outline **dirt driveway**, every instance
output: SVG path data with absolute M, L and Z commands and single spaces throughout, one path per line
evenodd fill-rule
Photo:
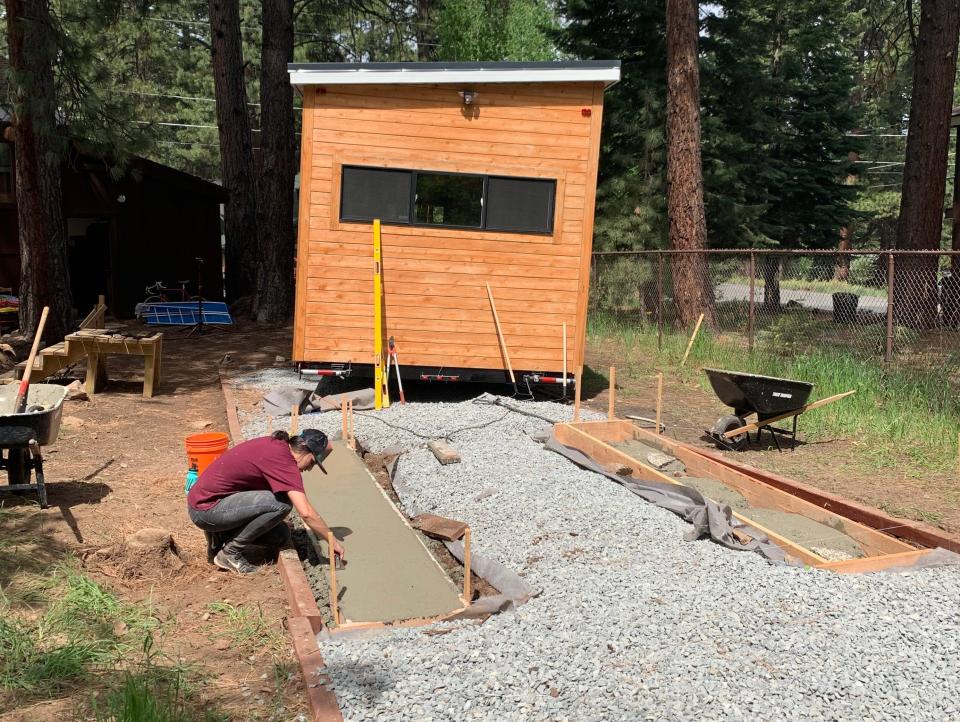
M 198 338 L 173 329 L 164 335 L 162 393 L 150 400 L 141 396 L 142 361 L 111 356 L 109 386 L 88 401 L 66 401 L 58 443 L 44 450 L 50 508 L 40 511 L 34 497 L 1 496 L 0 535 L 26 563 L 4 574 L 10 578 L 20 571 L 37 573 L 71 553 L 81 560 L 83 571 L 123 600 L 148 603 L 161 625 L 160 645 L 167 661 L 189 666 L 192 680 L 200 680 L 199 698 L 236 720 L 292 720 L 305 711 L 299 673 L 283 627 L 287 609 L 279 576 L 273 566 L 247 578 L 222 572 L 207 564 L 202 534 L 187 520 L 183 487 L 186 468 L 183 438 L 190 433 L 228 429 L 218 370 L 225 355 L 230 354 L 226 369 L 274 364 L 276 356 L 289 357 L 291 331 L 240 324 L 229 331 Z M 118 545 L 128 535 L 147 526 L 170 530 L 184 562 L 165 566 L 139 565 L 93 552 Z M 56 699 L 29 698 L 0 717 L 3 721 L 63 719 L 88 701 L 93 689 L 81 684 Z M 237 630 L 238 620 L 258 633 L 245 639 Z

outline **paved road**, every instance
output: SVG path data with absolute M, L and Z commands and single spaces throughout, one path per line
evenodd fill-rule
M 832 313 L 833 309 L 832 293 L 781 288 L 781 303 L 785 304 L 793 300 L 808 309 Z M 715 287 L 716 296 L 718 301 L 749 301 L 749 284 L 722 283 Z M 873 296 L 860 296 L 858 310 L 864 312 L 874 313 L 882 316 L 886 314 L 887 304 L 886 299 Z M 763 302 L 763 288 L 757 287 L 755 291 L 755 298 L 757 305 Z

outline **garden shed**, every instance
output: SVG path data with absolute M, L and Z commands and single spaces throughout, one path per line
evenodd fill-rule
M 370 372 L 374 356 L 374 314 L 373 219 L 381 219 L 384 332 L 396 339 L 405 375 L 503 381 L 505 364 L 487 290 L 490 285 L 510 361 L 516 374 L 558 376 L 564 361 L 564 323 L 570 375 L 583 361 L 595 195 L 604 91 L 620 78 L 619 60 L 574 62 L 290 64 L 290 80 L 303 94 L 303 111 L 294 346 L 293 359 L 322 369 L 349 367 L 356 373 Z

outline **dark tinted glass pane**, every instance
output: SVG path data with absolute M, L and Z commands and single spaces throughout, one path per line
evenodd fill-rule
M 419 223 L 437 225 L 471 227 L 480 227 L 482 218 L 483 177 L 479 176 L 453 175 L 418 173 L 417 178 L 415 213 L 415 221 Z
M 351 220 L 372 220 L 378 218 L 385 222 L 409 223 L 411 173 L 407 171 L 344 167 L 343 172 L 341 195 L 341 218 Z
M 488 195 L 486 213 L 486 229 L 537 232 L 548 232 L 552 230 L 555 188 L 555 182 L 551 180 L 538 180 L 499 178 L 491 177 L 488 181 Z

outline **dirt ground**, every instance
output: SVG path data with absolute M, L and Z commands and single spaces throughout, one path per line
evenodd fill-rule
M 188 664 L 202 683 L 201 700 L 239 720 L 292 720 L 306 711 L 299 672 L 284 627 L 287 610 L 279 575 L 273 566 L 247 577 L 221 572 L 206 562 L 203 534 L 191 524 L 185 512 L 184 479 L 186 468 L 184 436 L 201 431 L 228 431 L 218 371 L 221 360 L 229 352 L 228 370 L 274 364 L 276 355 L 290 357 L 290 329 L 267 329 L 241 323 L 227 331 L 194 338 L 177 329 L 164 333 L 162 393 L 152 399 L 142 398 L 142 360 L 111 356 L 108 366 L 111 379 L 105 391 L 86 401 L 66 401 L 59 439 L 43 450 L 50 508 L 40 511 L 34 496 L 0 495 L 5 512 L 0 523 L 0 538 L 15 539 L 20 551 L 27 553 L 36 571 L 71 553 L 83 560 L 84 571 L 126 601 L 148 601 L 163 624 L 161 648 L 167 660 Z M 184 561 L 167 566 L 138 567 L 118 558 L 92 552 L 118 544 L 128 535 L 146 526 L 169 529 Z M 224 602 L 263 614 L 263 625 L 277 642 L 269 648 L 245 647 L 225 632 L 223 614 L 212 613 L 209 605 Z M 69 717 L 89 699 L 91 689 L 81 688 L 60 698 L 28 703 L 0 717 L 4 722 L 57 720 Z
M 960 481 L 954 476 L 932 472 L 919 478 L 908 475 L 897 468 L 878 469 L 870 462 L 870 449 L 855 437 L 806 442 L 804 432 L 814 420 L 800 416 L 798 428 L 799 443 L 791 447 L 790 441 L 780 440 L 785 450 L 779 453 L 765 433 L 762 446 L 752 443 L 746 451 L 722 451 L 740 462 L 774 472 L 881 509 L 892 515 L 923 521 L 953 532 L 960 532 Z M 655 416 L 657 389 L 655 373 L 664 372 L 662 421 L 667 427 L 667 434 L 679 440 L 717 450 L 715 446 L 704 439 L 704 430 L 709 429 L 718 418 L 730 412 L 712 392 L 701 387 L 692 374 L 677 375 L 675 368 L 618 370 L 615 413 L 622 419 L 629 414 L 651 418 Z M 588 345 L 586 364 L 595 372 L 584 376 L 585 405 L 604 414 L 609 407 L 608 368 L 620 362 L 616 349 Z

